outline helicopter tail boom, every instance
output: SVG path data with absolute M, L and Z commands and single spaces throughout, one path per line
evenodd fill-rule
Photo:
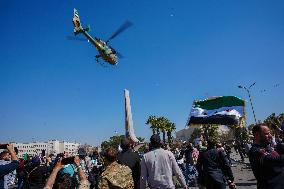
M 74 27 L 74 34 L 76 35 L 84 31 L 83 26 L 82 28 L 81 24 L 78 11 L 74 8 L 74 15 L 72 20 Z

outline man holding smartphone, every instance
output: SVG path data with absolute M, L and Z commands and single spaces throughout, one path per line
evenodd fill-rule
M 4 189 L 8 187 L 5 187 L 4 176 L 15 170 L 18 166 L 19 163 L 18 160 L 17 156 L 15 152 L 12 144 L 7 144 L 7 147 L 6 147 L 8 151 L 4 151 L 0 153 L 0 159 L 7 159 L 9 156 L 10 154 L 11 158 L 11 162 L 7 164 L 3 165 L 0 165 L 0 189 Z

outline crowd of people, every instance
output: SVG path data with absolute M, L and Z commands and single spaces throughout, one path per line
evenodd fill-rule
M 201 189 L 215 189 L 236 188 L 234 181 L 234 176 L 231 168 L 233 165 L 230 155 L 234 146 L 243 161 L 245 156 L 249 157 L 252 170 L 257 180 L 257 189 L 276 189 L 284 188 L 284 172 L 283 168 L 284 160 L 284 146 L 281 142 L 282 131 L 280 131 L 277 139 L 277 143 L 273 143 L 273 138 L 267 125 L 258 124 L 253 127 L 252 132 L 254 137 L 253 142 L 250 148 L 237 142 L 231 144 L 232 146 L 226 143 L 221 144 L 209 139 L 202 145 L 195 146 L 189 141 L 183 142 L 180 148 L 170 148 L 162 143 L 160 136 L 157 134 L 152 135 L 150 139 L 149 148 L 141 155 L 134 151 L 130 140 L 126 139 L 121 140 L 120 150 L 110 147 L 99 154 L 96 150 L 90 157 L 80 148 L 77 156 L 70 157 L 66 154 L 57 154 L 57 156 L 51 154 L 47 157 L 31 156 L 25 159 L 18 159 L 17 155 L 12 145 L 8 144 L 5 150 L 0 153 L 0 189 L 8 189 L 13 186 L 19 189 L 70 189 L 143 189 L 147 188 L 154 189 L 168 189 L 181 188 L 186 189 L 196 185 Z

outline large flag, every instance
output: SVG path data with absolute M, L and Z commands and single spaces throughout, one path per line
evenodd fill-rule
M 233 96 L 221 96 L 219 97 L 215 97 L 199 101 L 194 101 L 193 106 L 190 113 L 189 119 L 187 125 L 197 125 L 195 124 L 204 125 L 208 124 L 229 125 L 239 125 L 241 120 L 242 119 L 244 115 L 244 111 L 245 101 L 237 97 Z

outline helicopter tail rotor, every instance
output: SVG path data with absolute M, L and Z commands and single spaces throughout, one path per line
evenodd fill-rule
M 90 32 L 91 31 L 90 24 L 85 28 L 84 27 L 84 31 Z

